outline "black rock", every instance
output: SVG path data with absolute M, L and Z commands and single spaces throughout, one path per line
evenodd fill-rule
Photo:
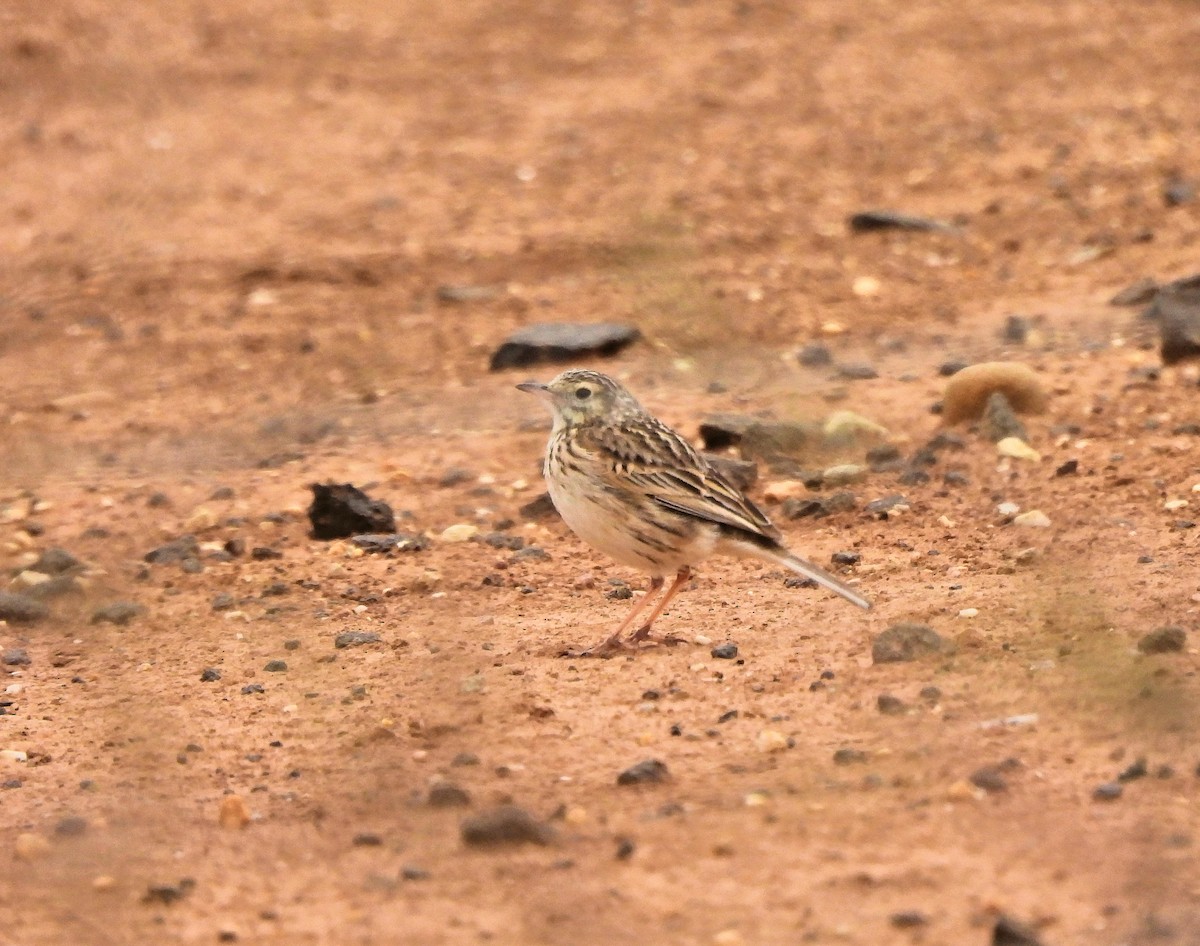
M 1119 799 L 1123 793 L 1123 785 L 1117 782 L 1110 782 L 1108 783 L 1103 783 L 1095 787 L 1092 794 L 1093 799 L 1099 801 L 1113 801 Z
M 927 915 L 917 910 L 908 910 L 892 913 L 888 920 L 895 929 L 912 929 L 926 925 L 929 921 Z
M 144 613 L 146 609 L 141 605 L 134 602 L 120 601 L 100 607 L 93 612 L 90 623 L 110 623 L 120 626 L 126 625 L 136 617 Z
M 819 499 L 793 497 L 785 500 L 781 506 L 781 514 L 788 519 L 796 519 L 810 517 L 823 517 L 830 514 L 825 502 Z
M 1054 476 L 1059 477 L 1077 474 L 1079 464 L 1077 459 L 1072 458 L 1065 461 L 1055 469 Z
M 236 602 L 234 597 L 230 593 L 222 592 L 214 596 L 211 603 L 212 610 L 217 611 L 232 610 L 235 606 Z
M 1164 183 L 1162 193 L 1164 204 L 1168 207 L 1175 207 L 1194 201 L 1196 194 L 1195 185 L 1190 181 L 1176 174 L 1170 176 Z
M 986 404 L 981 424 L 982 434 L 994 443 L 1009 437 L 1015 437 L 1028 442 L 1028 435 L 1024 426 L 1017 417 L 1004 393 L 997 391 L 990 395 Z
M 373 847 L 382 846 L 383 842 L 382 836 L 371 832 L 361 832 L 354 835 L 352 839 L 352 845 L 362 847 Z
M 461 835 L 465 845 L 477 847 L 492 847 L 530 843 L 545 846 L 554 840 L 553 828 L 538 820 L 526 810 L 512 805 L 504 805 L 475 815 L 464 820 L 461 825 Z
M 837 765 L 848 765 L 865 763 L 867 760 L 867 753 L 861 750 L 847 747 L 835 751 L 833 755 L 833 762 Z
M 970 477 L 965 473 L 958 470 L 951 470 L 943 473 L 943 483 L 948 486 L 966 486 L 970 484 Z
M 1183 360 L 1200 356 L 1200 287 L 1175 283 L 1160 289 L 1144 316 L 1159 323 L 1161 358 L 1166 366 Z
M 220 680 L 222 675 L 219 669 L 211 667 L 207 667 L 202 672 L 200 679 L 201 682 L 215 682 Z
M 427 550 L 430 544 L 427 537 L 418 533 L 413 533 L 395 532 L 397 533 L 368 533 L 355 535 L 350 539 L 353 545 L 368 553 L 389 554 L 393 552 L 414 552 Z
M 872 647 L 872 655 L 874 663 L 907 662 L 928 654 L 940 653 L 948 649 L 946 643 L 931 627 L 921 624 L 904 622 L 893 625 L 881 633 L 874 641 Z
M 1006 320 L 1005 326 L 1001 336 L 1006 343 L 1022 345 L 1026 342 L 1029 330 L 1028 320 L 1022 316 L 1014 315 L 1009 315 Z
M 937 703 L 941 698 L 943 694 L 940 688 L 934 685 L 930 685 L 922 688 L 919 693 L 920 697 L 924 700 L 931 703 Z
M 804 346 L 797 354 L 797 360 L 803 367 L 822 367 L 832 364 L 832 355 L 830 349 L 822 344 L 815 343 Z
M 262 684 L 257 683 L 245 684 L 241 689 L 242 695 L 260 694 L 265 692 L 265 689 Z
M 277 560 L 283 558 L 283 553 L 276 549 L 265 546 L 257 546 L 251 549 L 251 559 L 255 561 Z
M 711 649 L 710 653 L 713 658 L 720 659 L 735 659 L 738 654 L 738 646 L 730 641 L 716 646 Z
M 318 483 L 310 486 L 315 498 L 307 511 L 312 525 L 312 538 L 324 540 L 341 538 L 368 533 L 395 533 L 395 520 L 391 507 L 381 500 L 373 500 L 362 491 L 350 484 Z
M 869 380 L 879 378 L 878 372 L 873 365 L 866 363 L 843 363 L 838 366 L 837 372 L 840 377 L 847 380 Z
M 1156 629 L 1145 635 L 1138 641 L 1137 649 L 1144 654 L 1159 654 L 1183 651 L 1186 645 L 1187 635 L 1183 628 L 1175 626 L 1165 626 Z
M 891 229 L 900 229 L 918 231 L 954 232 L 956 228 L 951 224 L 931 218 L 927 218 L 884 209 L 879 209 L 859 212 L 851 215 L 846 222 L 851 232 L 860 233 Z
M 994 793 L 1006 791 L 1008 787 L 1007 781 L 999 767 L 993 766 L 986 766 L 976 770 L 970 775 L 969 780 L 973 785 L 986 791 Z
M 190 878 L 184 878 L 176 884 L 150 885 L 142 898 L 142 903 L 158 903 L 166 906 L 174 903 L 188 895 L 195 886 L 195 881 Z
M 969 362 L 953 360 L 941 364 L 938 368 L 938 374 L 943 377 L 950 377 L 969 366 Z
M 669 772 L 665 763 L 655 759 L 647 759 L 633 766 L 620 773 L 617 779 L 617 784 L 623 786 L 627 785 L 660 783 L 669 780 Z
M 28 567 L 31 571 L 51 575 L 57 575 L 80 570 L 83 566 L 79 560 L 64 549 L 53 547 L 44 550 L 34 564 Z
M 264 671 L 273 673 L 278 672 L 286 672 L 288 668 L 287 662 L 277 659 L 268 662 L 264 667 Z
M 588 355 L 613 356 L 640 337 L 639 329 L 631 326 L 615 323 L 576 324 L 572 323 L 541 323 L 525 327 L 512 334 L 493 354 L 490 363 L 490 370 L 494 371 L 537 364 L 570 361 Z
M 12 648 L 4 651 L 0 656 L 0 663 L 6 666 L 29 666 L 31 663 L 31 659 L 25 649 L 21 648 Z
M 49 610 L 44 604 L 28 595 L 4 592 L 0 592 L 0 621 L 6 621 L 13 624 L 22 623 L 32 623 L 43 619 L 48 616 Z
M 380 635 L 374 632 L 356 631 L 347 631 L 339 633 L 335 638 L 334 643 L 335 648 L 341 649 L 379 642 L 380 640 Z
M 429 806 L 434 808 L 467 807 L 470 803 L 470 796 L 467 791 L 455 784 L 447 781 L 435 783 L 429 790 L 427 801 Z
M 412 865 L 404 865 L 401 869 L 400 875 L 403 880 L 408 881 L 418 881 L 428 879 L 431 875 L 429 871 L 418 866 Z
M 475 479 L 475 474 L 469 470 L 461 467 L 452 467 L 444 472 L 438 481 L 438 486 L 442 488 L 450 488 L 471 481 Z
M 632 840 L 626 837 L 622 837 L 617 840 L 617 846 L 615 854 L 615 858 L 620 861 L 625 861 L 630 859 L 636 851 L 636 845 Z
M 861 554 L 856 552 L 846 551 L 839 551 L 831 554 L 831 562 L 836 565 L 852 566 L 858 564 L 861 560 Z
M 872 471 L 877 472 L 893 469 L 895 464 L 902 458 L 899 449 L 891 444 L 883 444 L 873 447 L 867 451 L 866 460 Z
M 992 933 L 991 946 L 1042 946 L 1041 942 L 1034 931 L 1026 925 L 1005 915 L 1000 915 L 995 921 Z
M 537 520 L 553 516 L 558 514 L 549 493 L 547 492 L 541 494 L 533 500 L 521 506 L 518 511 L 523 518 L 531 520 Z
M 169 564 L 197 558 L 199 553 L 198 543 L 194 535 L 185 534 L 147 553 L 143 558 L 147 563 L 156 564 Z
M 878 519 L 885 520 L 889 519 L 889 514 L 896 506 L 906 504 L 908 500 L 901 494 L 893 494 L 874 500 L 867 504 L 864 511 Z
M 1132 763 L 1119 773 L 1117 777 L 1118 782 L 1122 783 L 1135 780 L 1146 777 L 1148 773 L 1147 761 L 1145 757 L 1139 757 Z
M 908 707 L 902 699 L 890 694 L 880 694 L 877 698 L 877 708 L 879 712 L 888 715 L 898 715 L 904 713 Z
M 481 541 L 492 548 L 513 551 L 517 551 L 525 547 L 525 541 L 523 537 L 495 530 L 482 536 Z

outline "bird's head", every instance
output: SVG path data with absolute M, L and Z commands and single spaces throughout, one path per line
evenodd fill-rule
M 596 422 L 626 413 L 640 411 L 640 407 L 631 394 L 615 380 L 601 373 L 580 369 L 571 369 L 562 373 L 548 383 L 526 382 L 515 386 L 520 390 L 537 395 L 547 402 L 554 415 L 556 426 L 577 426 Z

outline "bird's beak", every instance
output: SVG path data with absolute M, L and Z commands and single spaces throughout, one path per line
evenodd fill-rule
M 548 395 L 549 389 L 545 383 L 529 381 L 515 385 L 517 389 L 528 393 L 532 393 L 540 395 Z

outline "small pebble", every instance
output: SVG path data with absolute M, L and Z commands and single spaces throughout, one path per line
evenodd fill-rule
M 905 662 L 915 660 L 924 655 L 942 652 L 947 649 L 947 644 L 933 629 L 926 625 L 911 623 L 898 623 L 888 628 L 875 639 L 872 646 L 873 663 Z
M 877 698 L 877 708 L 879 712 L 888 715 L 896 715 L 906 712 L 907 706 L 902 699 L 890 694 L 880 694 Z
M 264 667 L 264 671 L 274 673 L 287 671 L 288 667 L 287 663 L 285 661 L 276 659 L 268 662 Z
M 648 784 L 666 782 L 669 778 L 669 772 L 667 766 L 662 762 L 656 759 L 648 759 L 634 765 L 619 774 L 617 780 L 617 784 L 623 786 L 639 784 Z
M 922 912 L 915 910 L 907 910 L 893 913 L 889 916 L 889 921 L 894 928 L 899 929 L 911 929 L 923 926 L 929 922 L 927 916 Z
M 851 566 L 858 564 L 861 560 L 861 554 L 856 552 L 848 551 L 840 551 L 832 554 L 831 558 L 832 564 Z
M 340 633 L 335 637 L 334 644 L 335 648 L 340 649 L 380 642 L 380 635 L 374 632 L 356 631 L 346 631 Z
M 201 682 L 215 682 L 220 680 L 222 675 L 219 669 L 211 667 L 207 667 L 202 672 L 200 679 Z
M 12 648 L 4 651 L 0 656 L 0 663 L 6 666 L 29 666 L 31 663 L 31 659 L 25 649 L 21 648 Z
M 833 755 L 833 762 L 838 765 L 845 765 L 865 763 L 867 760 L 867 755 L 864 751 L 854 748 L 844 747 L 835 751 Z
M 433 785 L 429 791 L 427 801 L 430 807 L 437 808 L 465 807 L 470 805 L 470 796 L 468 792 L 457 785 L 447 781 L 442 781 Z
M 970 782 L 977 787 L 993 793 L 1006 791 L 1008 787 L 1007 781 L 998 767 L 988 766 L 976 770 L 970 776 Z
M 1097 801 L 1113 801 L 1119 799 L 1123 793 L 1123 785 L 1117 782 L 1110 782 L 1108 783 L 1103 783 L 1095 787 L 1092 794 L 1093 799 Z
M 477 847 L 491 847 L 529 843 L 546 846 L 553 840 L 554 832 L 551 827 L 538 820 L 526 810 L 512 805 L 504 805 L 467 818 L 461 825 L 461 835 L 465 845 Z
M 1036 462 L 1041 461 L 1041 454 L 1022 439 L 1014 436 L 1007 436 L 996 443 L 996 449 L 1000 456 Z
M 1156 629 L 1143 636 L 1138 642 L 1137 649 L 1144 654 L 1157 654 L 1181 652 L 1186 648 L 1187 636 L 1186 632 L 1182 627 L 1174 626 L 1165 626 Z
M 767 754 L 786 750 L 790 745 L 788 737 L 778 730 L 764 729 L 757 734 L 755 741 L 756 748 L 759 752 Z
M 1022 527 L 1047 528 L 1051 526 L 1051 521 L 1047 515 L 1040 510 L 1035 509 L 1016 515 L 1013 520 L 1013 524 Z
M 713 647 L 710 653 L 713 658 L 720 659 L 735 659 L 738 654 L 738 649 L 737 645 L 731 642 L 727 642 Z
M 141 605 L 133 602 L 121 601 L 102 606 L 94 611 L 91 618 L 91 623 L 95 624 L 105 622 L 120 626 L 126 625 L 135 617 L 145 612 L 145 608 Z

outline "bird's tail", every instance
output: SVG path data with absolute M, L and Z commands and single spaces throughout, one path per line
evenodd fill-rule
M 868 610 L 872 608 L 871 602 L 849 586 L 824 569 L 807 560 L 786 551 L 780 551 L 777 561 L 798 574 L 810 579 L 841 596 L 861 608 Z

